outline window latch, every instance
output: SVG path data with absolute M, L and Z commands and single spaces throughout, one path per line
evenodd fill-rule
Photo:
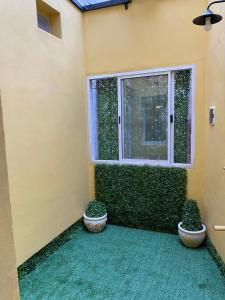
M 170 123 L 173 123 L 174 121 L 174 117 L 171 113 L 170 118 Z
M 118 120 L 119 125 L 121 122 L 121 117 L 119 115 Z

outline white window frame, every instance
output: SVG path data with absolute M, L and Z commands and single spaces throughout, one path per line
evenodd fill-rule
M 87 77 L 88 101 L 89 125 L 90 153 L 90 158 L 93 163 L 115 164 L 151 165 L 168 166 L 175 167 L 192 168 L 194 163 L 195 141 L 195 116 L 194 112 L 195 80 L 195 65 L 185 65 L 183 66 L 177 66 L 162 68 L 141 70 L 137 71 L 125 72 L 109 74 L 97 75 L 92 75 Z M 156 160 L 134 159 L 126 159 L 122 158 L 122 124 L 123 120 L 122 115 L 122 87 L 121 82 L 123 79 L 157 75 L 161 74 L 168 74 L 168 128 L 171 128 L 168 131 L 168 160 Z M 120 117 L 121 123 L 118 122 L 119 156 L 119 160 L 95 160 L 95 149 L 96 145 L 95 136 L 95 124 L 94 109 L 92 100 L 91 89 L 91 80 L 97 79 L 112 78 L 117 76 L 118 96 L 118 117 Z M 191 162 L 188 164 L 176 163 L 175 164 L 173 160 L 174 156 L 174 147 L 170 146 L 174 144 L 174 122 L 170 124 L 170 117 L 171 113 L 174 117 L 174 86 L 173 88 L 174 80 L 174 71 L 183 70 L 187 69 L 191 70 L 191 97 L 190 101 L 191 113 Z

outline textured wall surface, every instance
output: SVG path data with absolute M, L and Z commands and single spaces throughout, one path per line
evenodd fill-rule
M 0 31 L 1 46 L 0 51 L 0 87 L 2 91 L 2 100 L 8 168 L 10 197 L 12 209 L 13 227 L 18 266 L 28 258 L 81 217 L 88 198 L 88 172 L 87 163 L 88 159 L 86 106 L 85 95 L 86 86 L 85 82 L 82 13 L 68 0 L 51 0 L 45 1 L 61 13 L 62 33 L 62 40 L 42 30 L 37 27 L 36 0 L 2 0 L 0 4 L 0 9 L 3 13 L 1 17 L 1 27 L 5 29 Z
M 0 292 L 0 299 L 5 300 L 14 300 L 18 299 L 17 272 L 16 274 L 16 262 L 15 251 L 14 247 L 12 226 L 11 209 L 9 197 L 7 167 L 5 151 L 5 144 L 4 131 L 2 119 L 2 115 L 1 98 L 0 99 L 0 167 L 0 230 Z
M 207 67 L 206 74 L 207 78 L 206 83 L 206 92 L 205 96 L 206 102 L 205 120 L 204 127 L 206 128 L 205 163 L 206 168 L 205 177 L 204 208 L 205 222 L 207 225 L 210 236 L 219 253 L 225 261 L 225 232 L 213 232 L 213 225 L 225 225 L 225 170 L 223 169 L 225 165 L 225 84 L 225 35 L 224 28 L 225 24 L 223 19 L 223 21 L 213 26 L 212 31 L 208 33 L 209 37 L 207 55 Z M 216 113 L 215 126 L 209 126 L 209 106 L 216 105 Z M 213 7 L 213 11 L 225 17 L 225 3 L 221 4 L 218 4 Z

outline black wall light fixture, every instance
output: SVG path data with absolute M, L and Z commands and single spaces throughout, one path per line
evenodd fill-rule
M 222 3 L 225 2 L 225 0 L 220 0 L 222 1 L 214 1 L 209 4 L 206 10 L 203 14 L 203 15 L 196 17 L 193 21 L 194 24 L 197 25 L 204 26 L 205 30 L 208 31 L 211 29 L 213 23 L 214 24 L 219 22 L 222 20 L 222 16 L 217 14 L 214 14 L 210 9 L 210 7 L 214 4 Z

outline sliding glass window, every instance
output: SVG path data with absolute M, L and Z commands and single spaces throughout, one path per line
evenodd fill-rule
M 192 89 L 193 73 L 192 68 L 182 68 L 156 72 L 142 73 L 142 72 L 109 77 L 101 76 L 90 78 L 89 83 L 89 115 L 91 152 L 92 160 L 97 161 L 103 161 L 126 163 L 142 163 L 167 165 L 182 164 L 186 165 L 191 164 L 193 157 L 193 139 L 192 132 L 193 128 Z

